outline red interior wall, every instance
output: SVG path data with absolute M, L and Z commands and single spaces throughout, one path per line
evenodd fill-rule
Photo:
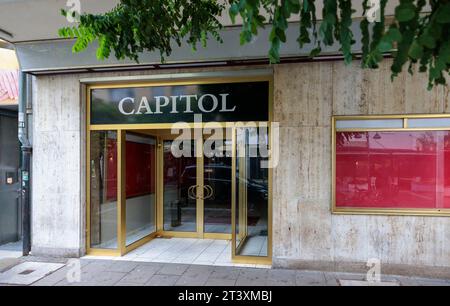
M 446 131 L 401 131 L 397 132 L 336 132 L 336 207 L 409 208 L 450 208 L 450 133 Z
M 155 146 L 153 145 L 133 142 L 127 141 L 126 146 L 126 196 L 129 197 L 141 196 L 143 195 L 155 193 Z
M 126 198 L 155 193 L 155 145 L 126 141 Z M 110 138 L 108 141 L 107 153 L 108 159 L 106 163 L 106 179 L 107 200 L 111 201 L 117 199 L 117 149 L 116 140 Z
M 106 188 L 106 201 L 115 201 L 117 198 L 117 141 L 114 139 L 107 139 L 107 161 L 105 162 Z

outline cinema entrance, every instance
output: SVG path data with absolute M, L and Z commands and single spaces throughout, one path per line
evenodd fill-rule
M 86 87 L 88 111 L 87 142 L 87 254 L 121 256 L 157 238 L 190 238 L 231 240 L 233 262 L 271 263 L 271 180 L 272 172 L 269 166 L 271 138 L 269 112 L 271 89 L 271 79 L 267 76 L 250 79 L 231 78 L 219 81 L 210 79 L 191 81 L 152 82 L 135 84 L 91 84 Z M 257 103 L 261 111 L 256 113 L 252 108 Z

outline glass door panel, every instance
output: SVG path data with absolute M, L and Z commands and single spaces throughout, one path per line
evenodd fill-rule
M 126 199 L 125 203 L 126 207 L 126 244 L 127 246 L 144 238 L 150 235 L 156 231 L 156 139 L 151 136 L 136 134 L 128 132 L 126 134 L 125 157 L 126 163 L 125 172 L 126 170 L 125 179 L 126 185 L 125 189 Z
M 111 249 L 117 249 L 118 245 L 117 240 L 118 236 L 117 227 L 118 206 L 117 197 L 117 172 L 118 168 L 117 151 L 117 133 L 114 131 L 92 131 L 90 135 L 90 196 L 90 206 L 89 210 L 90 218 L 89 223 L 90 229 L 90 248 Z
M 236 137 L 235 176 L 234 180 L 236 193 L 234 203 L 234 229 L 233 236 L 234 254 L 238 256 L 255 256 L 264 257 L 268 256 L 269 209 L 268 192 L 268 169 L 266 166 L 266 159 L 261 156 L 261 152 L 267 152 L 268 148 L 268 137 L 267 132 L 262 132 L 256 128 L 236 128 Z
M 204 161 L 204 176 L 203 185 L 204 194 L 203 198 L 204 216 L 204 233 L 218 233 L 231 234 L 231 210 L 232 192 L 231 188 L 232 168 L 232 161 L 231 154 L 225 150 L 227 145 L 231 145 L 230 141 L 226 141 L 220 139 L 207 146 L 212 152 L 205 152 Z
M 183 141 L 179 143 L 172 140 L 163 140 L 163 215 L 164 223 L 163 227 L 164 231 L 193 232 L 197 232 L 197 199 L 198 195 L 197 168 L 197 160 L 194 153 L 196 148 L 194 140 Z M 188 153 L 180 155 L 179 153 L 174 154 L 175 151 Z M 184 148 L 183 145 L 190 145 L 190 148 Z

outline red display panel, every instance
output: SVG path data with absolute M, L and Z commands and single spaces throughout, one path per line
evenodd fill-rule
M 106 185 L 106 199 L 108 202 L 117 200 L 117 143 L 116 139 L 112 139 L 108 138 L 107 140 L 106 159 L 108 159 L 104 162 L 105 166 Z
M 126 198 L 151 194 L 155 192 L 155 146 L 150 144 L 127 141 L 126 144 Z
M 335 189 L 336 207 L 341 208 L 427 209 L 433 209 L 450 208 L 450 131 L 394 131 L 390 132 L 336 132 L 336 166 Z
M 155 192 L 155 145 L 130 141 L 126 141 L 126 196 L 127 198 L 151 194 Z M 107 184 L 106 192 L 107 192 L 107 201 L 115 201 L 117 197 L 117 147 L 115 139 L 108 139 L 106 168 Z

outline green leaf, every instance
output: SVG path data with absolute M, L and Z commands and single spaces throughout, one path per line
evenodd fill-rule
M 233 24 L 235 24 L 237 14 L 239 13 L 239 8 L 237 4 L 238 3 L 234 3 L 230 6 L 229 13 L 230 17 Z
M 285 43 L 286 41 L 286 36 L 284 31 L 278 28 L 277 27 L 275 31 L 278 38 L 279 38 L 281 42 Z
M 415 6 L 411 3 L 405 3 L 401 4 L 395 8 L 395 15 L 396 19 L 400 22 L 406 22 L 411 20 L 415 17 L 416 13 Z
M 382 53 L 388 52 L 392 50 L 393 49 L 393 45 L 391 41 L 386 39 L 382 39 L 379 44 L 378 47 L 378 51 Z
M 279 40 L 275 38 L 272 42 L 271 47 L 269 51 L 269 57 L 270 63 L 277 63 L 280 61 L 279 50 L 280 46 L 280 42 Z
M 294 14 L 298 14 L 300 10 L 300 0 L 288 0 L 288 1 L 290 4 L 290 12 Z
M 319 55 L 321 52 L 322 51 L 320 47 L 317 47 L 312 50 L 311 51 L 309 56 L 312 58 L 313 58 Z
M 411 45 L 410 49 L 409 50 L 408 55 L 412 58 L 416 60 L 422 57 L 423 53 L 423 47 L 416 41 L 414 41 Z
M 394 27 L 391 27 L 387 32 L 385 36 L 390 42 L 394 42 L 395 41 L 400 42 L 402 38 L 402 35 L 398 28 Z
M 355 34 L 353 29 L 354 19 L 352 5 L 361 2 L 346 0 L 322 0 L 322 21 L 317 24 L 315 0 L 230 0 L 226 1 L 204 0 L 121 0 L 112 10 L 101 14 L 77 14 L 78 22 L 72 26 L 59 28 L 58 35 L 64 38 L 74 38 L 73 52 L 82 52 L 94 41 L 98 41 L 97 56 L 100 60 L 107 58 L 112 54 L 119 59 L 127 58 L 137 61 L 141 52 L 158 52 L 162 63 L 172 52 L 173 42 L 179 46 L 186 42 L 194 51 L 199 42 L 205 47 L 211 37 L 221 43 L 221 16 L 226 10 L 234 24 L 237 15 L 242 18 L 240 38 L 241 45 L 250 42 L 267 23 L 271 24 L 269 58 L 272 64 L 280 61 L 281 44 L 287 42 L 288 18 L 297 15 L 299 22 L 299 35 L 297 39 L 300 48 L 314 46 L 310 54 L 313 57 L 320 55 L 322 45 L 338 45 L 347 64 L 353 60 L 352 48 Z M 387 31 L 385 21 L 385 7 L 388 0 L 380 0 L 380 13 L 381 21 L 370 25 L 365 17 L 360 21 L 362 58 L 362 67 L 377 68 L 382 60 L 384 53 L 390 52 L 393 58 L 391 69 L 393 78 L 399 74 L 405 66 L 411 72 L 415 72 L 414 65 L 419 63 L 419 71 L 428 73 L 428 82 L 429 86 L 445 83 L 450 71 L 450 0 L 400 0 L 395 10 L 395 18 Z M 362 0 L 363 12 L 368 10 L 368 0 Z M 429 12 L 423 14 L 426 4 Z M 62 9 L 61 15 L 70 14 Z M 229 3 L 229 8 L 225 8 L 225 3 Z
M 423 33 L 419 38 L 419 43 L 430 49 L 434 49 L 436 46 L 436 41 L 433 36 L 427 33 Z
M 443 24 L 450 23 L 450 3 L 446 3 L 438 10 L 436 18 L 436 21 Z
M 240 34 L 240 44 L 242 45 L 251 41 L 252 37 L 252 33 L 249 31 L 242 31 Z

